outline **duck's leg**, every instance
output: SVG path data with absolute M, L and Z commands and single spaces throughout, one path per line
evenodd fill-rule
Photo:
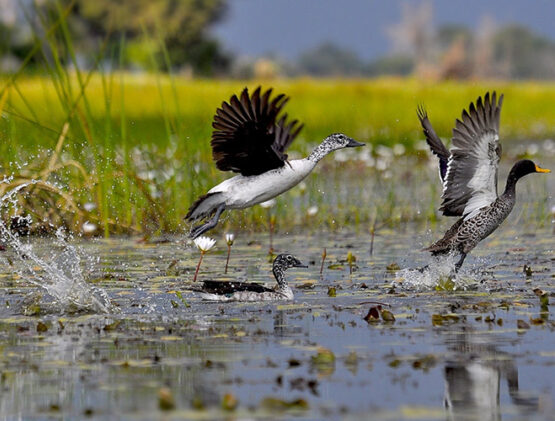
M 467 255 L 467 253 L 462 252 L 459 260 L 455 265 L 455 273 L 459 273 L 458 272 L 464 261 Z
M 190 238 L 194 239 L 201 235 L 205 232 L 215 227 L 219 220 L 220 216 L 225 209 L 225 204 L 220 204 L 217 209 L 214 216 L 209 220 L 203 224 L 195 227 L 191 231 Z

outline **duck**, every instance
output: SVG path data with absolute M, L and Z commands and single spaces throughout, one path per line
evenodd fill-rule
M 229 302 L 230 301 L 248 301 L 252 302 L 261 301 L 292 300 L 294 295 L 292 290 L 287 283 L 285 277 L 285 271 L 290 268 L 297 267 L 308 268 L 298 259 L 290 254 L 280 254 L 274 259 L 272 271 L 278 286 L 274 288 L 268 288 L 258 283 L 240 282 L 233 282 L 212 280 L 204 281 L 200 288 L 193 288 L 193 291 L 198 292 L 203 299 L 211 301 Z
M 455 273 L 460 269 L 468 253 L 499 227 L 513 209 L 516 199 L 516 184 L 523 177 L 532 173 L 550 173 L 548 169 L 541 168 L 531 160 L 525 159 L 517 161 L 510 170 L 503 193 L 498 196 L 498 166 L 501 156 L 502 147 L 499 141 L 499 126 L 503 95 L 498 98 L 495 91 L 491 95 L 488 91 L 483 98 L 479 97 L 476 102 L 469 105 L 468 110 L 463 110 L 461 119 L 456 119 L 452 140 L 452 146 L 449 151 L 434 130 L 423 105 L 416 109 L 427 142 L 432 152 L 439 160 L 439 175 L 443 184 L 442 203 L 439 209 L 445 216 L 455 216 L 459 218 L 447 231 L 443 237 L 423 250 L 439 255 L 455 252 L 461 256 L 455 264 Z
M 304 126 L 296 120 L 288 122 L 288 115 L 281 113 L 289 98 L 282 93 L 271 99 L 272 88 L 263 92 L 260 86 L 250 95 L 246 87 L 238 97 L 234 95 L 217 109 L 212 123 L 213 129 L 211 143 L 213 160 L 219 170 L 236 172 L 238 175 L 223 181 L 198 198 L 190 207 L 185 217 L 186 221 L 193 222 L 205 219 L 205 222 L 191 229 L 190 237 L 194 239 L 216 226 L 225 209 L 243 209 L 270 200 L 295 186 L 308 176 L 322 158 L 331 152 L 342 148 L 363 146 L 365 145 L 341 133 L 330 134 L 304 159 L 288 160 L 288 156 L 285 152 Z

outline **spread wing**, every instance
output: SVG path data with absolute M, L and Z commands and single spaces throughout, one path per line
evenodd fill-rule
M 214 160 L 218 169 L 225 171 L 234 171 L 246 176 L 257 175 L 283 166 L 288 158 L 285 151 L 299 133 L 303 126 L 297 120 L 287 123 L 287 113 L 277 120 L 279 115 L 289 98 L 281 94 L 270 100 L 272 89 L 267 90 L 262 94 L 259 86 L 250 97 L 246 87 L 242 92 L 239 99 L 236 95 L 232 96 L 229 103 L 223 102 L 221 107 L 217 109 L 213 123 L 213 131 L 211 144 Z
M 468 113 L 465 109 L 462 114 L 462 120 L 457 119 L 453 133 L 451 153 L 448 163 L 446 177 L 444 182 L 443 201 L 440 210 L 447 216 L 456 216 L 460 215 L 469 216 L 479 209 L 492 203 L 497 197 L 497 177 L 498 165 L 501 154 L 501 146 L 499 142 L 499 125 L 503 94 L 497 103 L 495 91 L 491 97 L 487 92 L 483 101 L 480 96 L 475 105 L 471 102 Z
M 447 170 L 448 161 L 450 156 L 450 153 L 439 137 L 435 132 L 428 118 L 426 110 L 423 106 L 418 106 L 417 111 L 417 115 L 420 121 L 427 143 L 432 151 L 439 159 L 439 172 L 442 182 L 444 181 Z

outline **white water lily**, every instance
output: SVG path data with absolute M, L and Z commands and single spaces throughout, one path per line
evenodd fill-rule
M 262 202 L 259 204 L 264 208 L 269 208 L 273 207 L 276 203 L 276 200 L 274 199 L 270 199 L 270 200 Z
M 394 155 L 399 156 L 404 154 L 406 150 L 405 146 L 402 144 L 395 144 L 393 147 L 393 151 Z
M 225 239 L 228 246 L 229 246 L 233 245 L 234 241 L 234 234 L 232 233 L 228 233 L 225 235 Z
M 83 223 L 82 228 L 83 232 L 88 234 L 91 233 L 95 232 L 97 229 L 98 228 L 97 225 L 88 221 L 87 221 Z
M 318 207 L 316 206 L 312 206 L 307 209 L 307 215 L 309 216 L 313 216 L 317 214 L 318 212 Z
M 88 202 L 83 205 L 83 206 L 86 211 L 89 212 L 94 211 L 92 210 L 96 209 L 96 204 L 92 202 Z
M 196 282 L 200 267 L 204 256 L 207 252 L 213 248 L 217 241 L 209 237 L 201 236 L 193 240 L 195 244 L 200 251 L 201 252 L 198 264 L 197 265 L 194 277 L 193 282 Z
M 201 236 L 193 240 L 198 249 L 203 253 L 205 253 L 212 249 L 216 243 L 216 240 L 213 239 L 209 237 L 203 236 Z

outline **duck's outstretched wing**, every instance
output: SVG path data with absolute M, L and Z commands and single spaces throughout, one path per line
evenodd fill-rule
M 447 216 L 472 215 L 479 209 L 492 203 L 497 197 L 497 177 L 498 165 L 501 154 L 501 146 L 499 142 L 499 124 L 503 95 L 500 95 L 498 103 L 495 91 L 491 96 L 487 92 L 483 101 L 480 96 L 475 104 L 471 103 L 468 111 L 463 111 L 461 120 L 457 119 L 453 131 L 452 146 L 449 157 L 440 210 Z
M 218 169 L 225 171 L 234 171 L 246 176 L 257 175 L 276 168 L 282 167 L 287 159 L 285 151 L 299 133 L 303 126 L 296 120 L 287 123 L 287 113 L 277 120 L 279 115 L 289 98 L 281 94 L 270 100 L 272 89 L 267 90 L 262 94 L 259 86 L 250 97 L 246 87 L 242 92 L 239 98 L 234 94 L 228 102 L 223 102 L 221 107 L 217 109 L 213 123 L 213 131 L 211 144 L 214 160 Z
M 439 159 L 439 173 L 442 183 L 445 179 L 445 174 L 446 176 L 448 161 L 451 154 L 439 137 L 435 132 L 428 118 L 427 112 L 423 106 L 419 105 L 417 108 L 417 115 L 420 121 L 427 143 L 432 151 Z
M 260 284 L 247 282 L 237 282 L 221 281 L 207 280 L 209 281 L 204 281 L 202 287 L 193 289 L 194 291 L 212 294 L 225 295 L 237 292 L 253 292 L 257 293 L 270 292 L 276 292 Z

